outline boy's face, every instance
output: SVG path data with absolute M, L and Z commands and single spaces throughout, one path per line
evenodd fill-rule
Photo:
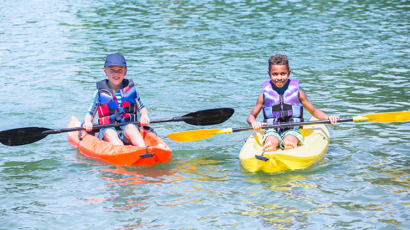
M 274 84 L 275 88 L 281 89 L 281 88 L 285 87 L 291 71 L 290 69 L 288 70 L 286 66 L 287 65 L 271 65 L 270 68 L 270 70 L 268 70 L 268 73 L 271 79 L 273 84 Z
M 104 68 L 104 72 L 105 74 L 108 78 L 110 83 L 112 83 L 116 85 L 122 83 L 123 80 L 126 75 L 127 71 L 128 70 L 124 67 L 122 66 L 107 66 Z

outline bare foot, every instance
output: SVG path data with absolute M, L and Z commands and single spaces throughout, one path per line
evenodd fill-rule
M 262 151 L 265 151 L 263 152 L 268 151 L 275 151 L 276 149 L 276 147 L 273 147 L 272 143 L 271 142 L 267 142 L 267 144 L 266 142 L 262 149 Z
M 283 144 L 285 149 L 286 150 L 293 149 L 297 147 L 295 143 L 288 141 L 287 141 Z

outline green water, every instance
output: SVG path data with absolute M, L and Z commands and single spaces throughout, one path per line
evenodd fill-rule
M 124 53 L 128 64 L 128 76 L 137 82 L 137 88 L 153 119 L 173 117 L 203 109 L 230 107 L 236 109 L 233 117 L 225 123 L 210 128 L 247 127 L 246 118 L 255 104 L 263 82 L 269 80 L 266 70 L 268 56 L 277 53 L 287 54 L 290 60 L 291 77 L 301 81 L 300 86 L 314 105 L 329 114 L 345 117 L 374 113 L 410 110 L 410 3 L 406 1 L 236 1 L 100 1 L 2 0 L 0 11 L 0 83 L 1 89 L 0 130 L 32 126 L 51 128 L 65 128 L 71 115 L 83 119 L 95 88 L 95 82 L 104 78 L 103 63 L 106 55 L 115 52 Z M 410 229 L 410 153 L 409 122 L 395 123 L 344 123 L 330 127 L 331 141 L 328 152 L 322 160 L 307 169 L 276 174 L 250 173 L 241 168 L 238 154 L 249 132 L 221 135 L 192 143 L 177 143 L 165 137 L 167 133 L 204 128 L 191 126 L 182 122 L 151 125 L 173 150 L 171 162 L 148 168 L 118 167 L 88 159 L 69 145 L 65 134 L 54 134 L 34 144 L 16 147 L 0 146 L 0 229 L 293 229 Z

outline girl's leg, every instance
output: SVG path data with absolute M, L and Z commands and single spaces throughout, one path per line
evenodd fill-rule
M 124 134 L 127 139 L 131 140 L 133 146 L 144 147 L 146 147 L 143 138 L 138 129 L 135 125 L 131 124 L 128 124 L 124 129 Z
M 270 136 L 267 136 L 264 143 L 265 143 L 262 149 L 262 151 L 275 151 L 279 144 L 279 141 L 277 137 L 273 135 L 268 135 Z
M 292 149 L 296 148 L 299 142 L 299 139 L 295 136 L 291 134 L 286 135 L 283 139 L 283 145 L 286 151 L 288 149 Z
M 115 130 L 111 129 L 107 129 L 104 134 L 104 140 L 106 140 L 106 141 L 111 143 L 115 145 L 124 145 L 122 141 L 120 139 L 117 132 Z

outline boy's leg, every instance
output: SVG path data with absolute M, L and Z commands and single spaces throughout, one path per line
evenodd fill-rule
M 117 132 L 113 129 L 107 129 L 104 134 L 104 140 L 106 140 L 106 141 L 111 143 L 115 145 L 124 145 L 122 141 L 120 139 Z
M 124 134 L 127 139 L 131 140 L 133 146 L 144 147 L 146 147 L 143 138 L 138 129 L 135 125 L 131 124 L 128 124 L 124 129 Z

